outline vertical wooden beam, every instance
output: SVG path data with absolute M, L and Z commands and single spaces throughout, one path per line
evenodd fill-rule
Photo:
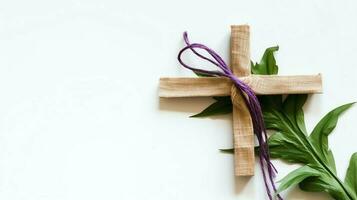
M 237 176 L 250 176 L 254 175 L 254 167 L 255 163 L 254 152 L 254 135 L 252 121 L 249 111 L 247 107 L 244 103 L 244 97 L 233 85 L 231 95 L 233 103 L 233 123 L 234 145 L 234 152 L 235 174 Z M 248 76 L 251 74 L 250 69 L 250 33 L 248 25 L 241 25 L 239 26 L 231 26 L 231 52 L 230 65 L 234 74 L 237 76 Z

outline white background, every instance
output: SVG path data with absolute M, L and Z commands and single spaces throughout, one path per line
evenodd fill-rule
M 336 106 L 357 100 L 356 84 L 357 64 L 356 54 L 357 48 L 356 1 L 307 0 L 303 1 L 240 1 L 236 0 L 220 1 L 159 0 L 139 1 L 106 0 L 100 1 L 71 0 L 51 1 L 46 0 L 22 1 L 9 1 L 1 0 L 0 8 L 0 200 L 53 200 L 136 199 L 169 200 L 182 199 L 195 200 L 266 199 L 258 164 L 256 168 L 257 175 L 251 178 L 233 178 L 233 156 L 220 153 L 218 149 L 232 147 L 231 116 L 202 119 L 189 119 L 190 115 L 200 111 L 213 101 L 208 98 L 174 99 L 159 99 L 157 95 L 159 76 L 194 76 L 180 66 L 176 58 L 179 49 L 183 47 L 182 32 L 188 30 L 192 41 L 201 42 L 215 49 L 227 60 L 231 24 L 249 24 L 251 28 L 251 54 L 254 61 L 259 60 L 265 48 L 278 44 L 281 50 L 276 54 L 282 75 L 311 74 L 323 73 L 324 94 L 311 96 L 305 108 L 307 125 L 310 131 L 324 114 Z M 357 150 L 357 133 L 356 129 L 357 107 L 353 107 L 341 119 L 336 130 L 330 137 L 330 145 L 335 155 L 339 176 L 344 177 L 350 155 Z M 303 192 L 296 188 L 283 193 L 286 199 L 329 199 L 328 195 Z M 279 172 L 279 179 L 296 167 L 275 160 Z

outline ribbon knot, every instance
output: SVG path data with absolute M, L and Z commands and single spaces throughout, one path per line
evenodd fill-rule
M 277 172 L 270 160 L 269 149 L 267 142 L 268 137 L 267 136 L 266 128 L 264 123 L 262 111 L 260 104 L 257 97 L 254 92 L 250 87 L 235 76 L 230 68 L 220 56 L 213 50 L 202 44 L 189 42 L 187 32 L 184 32 L 183 36 L 186 46 L 182 49 L 180 51 L 178 55 L 178 60 L 182 66 L 193 71 L 197 73 L 204 74 L 210 76 L 227 77 L 233 82 L 234 86 L 231 98 L 234 106 L 238 106 L 243 103 L 243 102 L 238 102 L 236 95 L 243 95 L 245 104 L 248 108 L 252 119 L 253 129 L 259 143 L 259 158 L 263 177 L 268 197 L 271 200 L 273 199 L 273 195 L 271 193 L 271 188 L 276 194 L 276 187 L 274 181 L 275 173 Z M 220 69 L 219 71 L 207 70 L 199 68 L 192 67 L 188 65 L 182 61 L 182 55 L 186 50 L 190 50 L 197 56 L 202 59 L 207 61 Z M 195 50 L 198 49 L 206 51 L 211 57 L 211 58 L 205 56 Z M 278 193 L 277 195 L 278 199 L 282 199 Z

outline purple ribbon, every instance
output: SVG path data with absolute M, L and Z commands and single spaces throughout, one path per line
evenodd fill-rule
M 195 72 L 207 75 L 213 76 L 217 76 L 226 77 L 230 79 L 241 93 L 246 94 L 244 99 L 247 106 L 249 110 L 252 120 L 254 132 L 258 140 L 259 144 L 259 158 L 267 194 L 270 200 L 274 199 L 271 190 L 273 190 L 276 194 L 276 187 L 274 182 L 274 178 L 277 171 L 271 162 L 269 152 L 269 148 L 267 142 L 267 138 L 268 140 L 266 129 L 263 118 L 262 110 L 259 102 L 257 97 L 252 89 L 246 84 L 240 80 L 235 76 L 230 68 L 218 54 L 214 51 L 206 46 L 202 44 L 189 42 L 187 32 L 184 32 L 183 36 L 186 46 L 179 52 L 178 56 L 178 60 L 182 66 Z M 218 67 L 221 71 L 214 71 L 201 69 L 192 67 L 184 63 L 181 58 L 182 54 L 187 50 L 191 50 L 194 54 L 203 59 Z M 207 57 L 197 52 L 195 49 L 200 49 L 206 51 L 213 59 Z M 277 196 L 278 199 L 282 200 L 282 198 L 278 193 Z

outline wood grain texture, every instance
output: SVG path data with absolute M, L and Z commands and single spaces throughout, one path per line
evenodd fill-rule
M 251 87 L 257 95 L 287 94 L 319 93 L 322 93 L 322 78 L 320 74 L 315 75 L 304 75 L 290 76 L 268 75 L 254 75 L 246 77 L 241 77 L 240 79 Z M 159 96 L 168 98 L 173 97 L 192 97 L 225 96 L 230 96 L 232 83 L 229 79 L 217 77 L 204 77 L 200 78 L 160 78 L 159 89 Z
M 219 96 L 230 96 L 230 90 L 232 83 L 229 78 L 211 77 L 207 78 L 203 77 L 201 78 L 160 78 L 159 89 L 159 97 L 196 97 Z
M 233 105 L 233 132 L 234 146 L 235 176 L 249 176 L 254 175 L 254 167 L 255 163 L 254 152 L 254 131 L 251 116 L 243 98 L 246 98 L 241 93 L 235 86 L 231 86 L 231 97 Z
M 250 63 L 250 29 L 248 25 L 232 25 L 231 28 L 230 50 L 230 66 L 234 74 L 239 77 L 248 76 L 251 74 Z
M 247 105 L 244 102 L 245 95 L 238 91 L 236 87 L 232 84 L 231 89 L 231 97 L 233 105 L 233 128 L 234 150 L 235 176 L 250 176 L 254 175 L 255 162 L 254 153 L 254 133 L 252 121 Z M 231 68 L 235 76 L 239 77 L 251 75 L 250 62 L 250 33 L 248 25 L 242 25 L 240 26 L 231 26 Z M 252 83 L 260 83 L 259 81 Z

